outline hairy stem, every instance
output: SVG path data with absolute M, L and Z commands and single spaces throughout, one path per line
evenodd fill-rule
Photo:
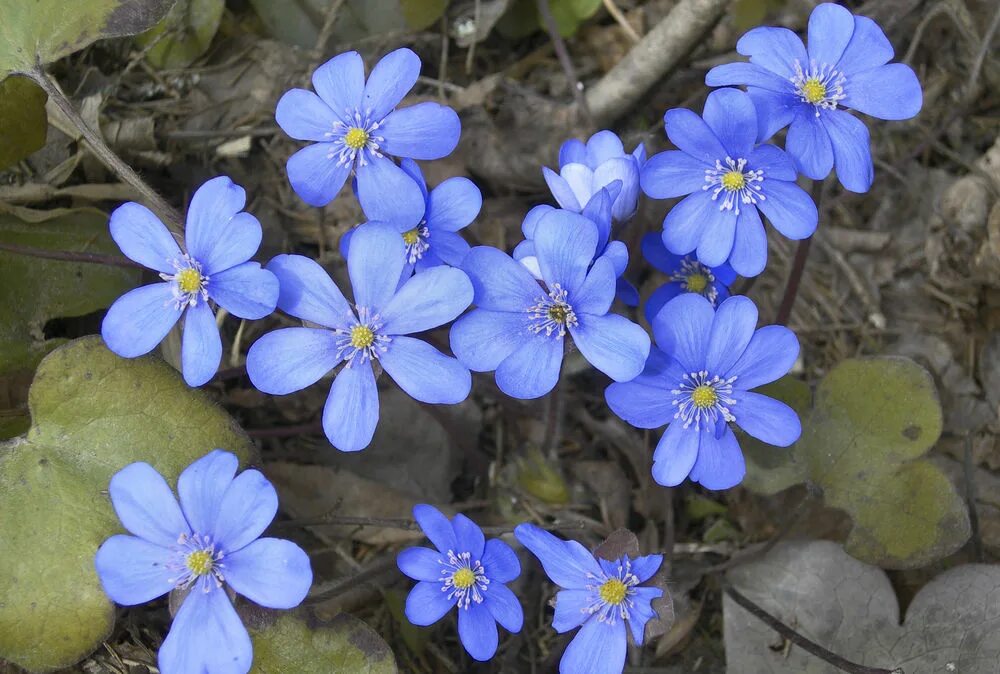
M 774 323 L 781 325 L 787 325 L 798 293 L 814 235 L 800 241 L 797 248 L 781 302 Z M 811 195 L 818 211 L 821 205 L 824 184 L 822 180 L 813 181 Z
M 140 265 L 120 256 L 107 255 L 92 253 L 69 251 L 59 251 L 0 242 L 0 250 L 7 251 L 15 254 L 63 261 L 88 263 L 129 268 L 142 268 Z

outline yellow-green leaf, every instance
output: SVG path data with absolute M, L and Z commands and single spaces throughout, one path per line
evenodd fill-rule
M 30 80 L 23 77 L 10 77 L 0 83 L 0 171 L 25 158 L 45 145 L 48 122 L 45 107 L 47 97 L 43 90 Z
M 138 37 L 136 41 L 140 46 L 146 47 L 153 44 L 146 55 L 149 62 L 157 68 L 173 69 L 186 67 L 207 51 L 219 27 L 225 8 L 225 0 L 178 0 L 166 17 L 150 30 Z

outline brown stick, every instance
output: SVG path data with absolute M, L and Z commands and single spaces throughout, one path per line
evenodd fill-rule
M 125 258 L 118 256 L 69 251 L 58 251 L 0 242 L 0 250 L 7 251 L 15 254 L 63 261 L 88 263 L 129 268 L 142 268 L 141 266 Z
M 583 86 L 576 74 L 575 68 L 571 59 L 564 41 L 559 33 L 557 25 L 550 9 L 548 0 L 536 0 L 538 10 L 543 20 L 544 26 L 548 32 L 558 59 L 566 75 L 580 111 L 588 127 L 594 129 L 594 121 L 589 106 L 588 100 L 583 93 Z
M 800 241 L 797 248 L 781 302 L 775 320 L 775 324 L 782 325 L 787 325 L 795 302 L 814 235 Z M 823 180 L 813 181 L 811 195 L 818 211 L 821 205 L 823 190 Z

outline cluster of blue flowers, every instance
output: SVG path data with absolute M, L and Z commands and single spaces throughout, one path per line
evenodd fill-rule
M 291 394 L 335 373 L 322 419 L 329 442 L 342 451 L 359 451 L 371 443 L 379 418 L 378 378 L 383 371 L 410 396 L 424 403 L 457 404 L 469 396 L 473 372 L 492 372 L 499 390 L 512 397 L 534 400 L 557 387 L 566 353 L 573 349 L 612 380 L 605 395 L 611 411 L 638 428 L 667 428 L 657 444 L 652 471 L 656 482 L 673 487 L 688 478 L 712 490 L 740 483 L 746 468 L 732 424 L 768 444 L 787 447 L 801 435 L 798 417 L 788 406 L 751 390 L 786 375 L 798 357 L 798 340 L 785 326 L 757 327 L 757 306 L 729 290 L 737 275 L 758 276 L 768 262 L 765 221 L 793 241 L 810 237 L 818 225 L 817 205 L 797 183 L 800 175 L 822 181 L 834 168 L 845 189 L 866 192 L 874 178 L 867 128 L 850 110 L 885 119 L 905 119 L 918 113 L 923 94 L 911 68 L 890 62 L 894 50 L 877 24 L 834 4 L 820 4 L 808 20 L 808 46 L 785 28 L 755 28 L 741 38 L 736 49 L 751 60 L 714 67 L 705 78 L 710 86 L 745 85 L 747 89 L 721 88 L 709 93 L 701 116 L 687 109 L 670 109 L 664 116 L 666 135 L 676 148 L 648 157 L 641 144 L 630 153 L 610 130 L 562 144 L 558 171 L 542 168 L 558 207 L 538 205 L 522 221 L 523 240 L 512 253 L 486 246 L 471 248 L 459 232 L 478 217 L 483 196 L 468 178 L 452 178 L 429 190 L 416 160 L 443 158 L 457 146 L 461 125 L 454 110 L 432 102 L 396 108 L 419 76 L 420 60 L 403 48 L 384 56 L 366 79 L 362 59 L 355 51 L 335 57 L 312 74 L 313 91 L 292 89 L 278 102 L 276 119 L 288 136 L 311 143 L 291 156 L 286 167 L 291 186 L 307 205 L 322 206 L 336 198 L 349 178 L 367 220 L 341 239 L 352 292 L 349 299 L 317 262 L 299 255 L 278 255 L 263 268 L 250 260 L 262 241 L 260 223 L 244 211 L 245 192 L 224 176 L 204 183 L 190 202 L 183 247 L 151 212 L 136 203 L 125 204 L 111 215 L 111 234 L 127 256 L 159 273 L 162 282 L 136 289 L 114 303 L 101 329 L 109 348 L 127 358 L 151 351 L 184 315 L 181 358 L 184 378 L 192 386 L 204 385 L 218 369 L 222 346 L 211 302 L 243 319 L 260 319 L 278 309 L 304 323 L 261 336 L 247 354 L 247 373 L 257 389 L 275 395 Z M 113 486 L 112 497 L 126 527 L 141 538 L 109 541 L 97 558 L 108 593 L 121 603 L 138 603 L 176 587 L 199 583 L 205 597 L 187 600 L 167 643 L 168 662 L 179 639 L 204 640 L 181 619 L 230 606 L 212 579 L 267 605 L 291 605 L 299 593 L 278 597 L 259 595 L 241 576 L 240 553 L 263 529 L 234 538 L 212 521 L 229 513 L 214 500 L 195 514 L 172 505 L 171 515 L 154 525 L 133 514 Z M 505 585 L 520 573 L 517 558 L 505 543 L 489 540 L 463 515 L 451 520 L 423 505 L 414 514 L 438 551 L 415 547 L 400 555 L 399 567 L 418 582 L 406 607 L 415 624 L 430 624 L 458 605 L 460 637 L 473 658 L 489 659 L 497 648 L 496 622 L 514 633 L 522 626 L 521 608 Z M 624 660 L 627 622 L 638 644 L 658 590 L 638 587 L 659 568 L 660 557 L 597 561 L 579 545 L 522 524 L 516 534 L 560 587 L 554 626 L 559 632 L 584 625 L 563 659 L 562 672 L 620 672 Z M 640 293 L 625 277 L 630 251 L 616 236 L 636 214 L 640 191 L 653 199 L 683 198 L 665 214 L 662 232 L 644 237 L 641 252 L 668 280 L 646 300 L 645 315 L 655 337 L 612 305 L 638 306 Z M 176 569 L 162 577 L 113 564 L 127 544 L 131 563 L 169 559 Z M 450 355 L 418 334 L 450 324 Z M 774 135 L 788 126 L 784 150 L 773 144 Z M 195 553 L 208 555 L 197 569 L 189 561 Z M 130 585 L 137 576 L 150 580 L 141 589 Z

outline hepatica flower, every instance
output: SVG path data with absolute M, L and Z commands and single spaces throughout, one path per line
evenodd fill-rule
M 277 493 L 264 476 L 256 470 L 247 470 L 235 477 L 239 459 L 231 453 L 217 449 L 185 468 L 178 480 L 179 505 L 163 477 L 147 462 L 130 464 L 111 477 L 109 495 L 120 521 L 132 535 L 113 535 L 100 546 L 95 557 L 96 572 L 107 595 L 119 605 L 140 605 L 176 589 L 188 590 L 157 657 L 162 674 L 190 674 L 194 672 L 248 672 L 253 658 L 250 638 L 228 597 L 225 586 L 261 606 L 279 609 L 294 608 L 304 599 L 313 581 L 309 558 L 295 543 L 273 538 L 259 538 L 277 512 Z
M 627 555 L 612 561 L 596 558 L 578 542 L 562 540 L 532 524 L 521 524 L 515 528 L 515 537 L 538 558 L 549 578 L 562 589 L 557 593 L 552 628 L 561 633 L 583 626 L 567 647 L 560 662 L 560 674 L 621 674 L 624 668 L 629 631 L 636 645 L 642 645 L 646 623 L 657 615 L 650 603 L 663 595 L 663 589 L 641 586 L 658 571 L 662 563 L 662 555 L 649 555 L 630 559 Z
M 764 215 L 779 232 L 791 239 L 807 239 L 815 230 L 819 214 L 810 196 L 795 184 L 796 174 L 794 163 L 783 151 L 772 145 L 756 145 L 757 114 L 749 95 L 734 89 L 720 89 L 708 95 L 702 118 L 687 109 L 668 110 L 664 117 L 667 136 L 679 149 L 660 153 L 650 158 L 641 173 L 641 186 L 648 196 L 659 199 L 688 195 L 668 212 L 664 220 L 663 242 L 670 252 L 681 256 L 695 251 L 697 259 L 707 267 L 718 267 L 727 261 L 741 276 L 752 277 L 764 270 L 767 256 L 767 240 L 760 214 Z
M 764 140 L 790 124 L 785 146 L 803 174 L 813 179 L 824 179 L 835 165 L 839 180 L 849 191 L 865 192 L 871 187 L 873 172 L 868 130 L 861 121 L 846 111 L 853 110 L 886 120 L 903 120 L 916 116 L 922 105 L 922 91 L 914 71 L 903 63 L 889 63 L 895 51 L 880 27 L 870 18 L 852 15 L 846 8 L 826 2 L 815 7 L 808 22 L 808 50 L 791 30 L 775 27 L 760 27 L 747 32 L 736 44 L 739 53 L 750 57 L 750 63 L 733 63 L 715 67 L 706 74 L 708 86 L 746 85 L 758 111 L 759 139 Z
M 293 88 L 284 94 L 277 104 L 276 121 L 287 134 L 296 139 L 316 142 L 293 155 L 288 161 L 287 170 L 291 186 L 307 204 L 321 207 L 334 199 L 352 171 L 356 174 L 358 199 L 370 220 L 390 220 L 395 213 L 422 211 L 424 202 L 420 189 L 406 173 L 392 161 L 391 157 L 427 160 L 445 157 L 456 147 L 460 133 L 460 121 L 453 109 L 433 102 L 425 102 L 396 110 L 397 106 L 419 77 L 421 63 L 419 57 L 409 49 L 401 48 L 386 55 L 373 69 L 366 83 L 363 60 L 357 52 L 346 52 L 335 57 L 314 71 L 312 82 L 316 92 Z
M 653 232 L 644 236 L 641 243 L 642 252 L 647 261 L 655 268 L 668 277 L 668 281 L 652 293 L 646 303 L 645 312 L 646 320 L 650 323 L 662 307 L 670 300 L 680 294 L 688 292 L 702 295 L 714 306 L 729 297 L 729 287 L 735 280 L 737 275 L 727 263 L 713 268 L 707 267 L 691 255 L 681 256 L 670 253 L 665 247 L 661 236 Z
M 289 327 L 264 335 L 248 350 L 247 371 L 252 383 L 261 391 L 282 396 L 308 387 L 342 364 L 331 388 L 323 413 L 323 427 L 330 442 L 341 451 L 361 451 L 371 442 L 380 415 L 374 367 L 377 363 L 408 395 L 424 403 L 454 404 L 466 399 L 472 385 L 468 368 L 425 342 L 409 335 L 441 326 L 457 317 L 471 303 L 474 291 L 465 272 L 443 265 L 412 277 L 401 286 L 397 285 L 405 262 L 404 241 L 396 229 L 384 223 L 366 223 L 353 236 L 347 261 L 355 305 L 351 306 L 323 268 L 309 258 L 296 255 L 279 255 L 267 265 L 282 284 L 277 306 L 288 314 L 319 327 Z
M 631 382 L 610 384 L 605 395 L 611 410 L 634 427 L 651 429 L 669 424 L 654 452 L 653 478 L 661 485 L 676 486 L 687 477 L 712 490 L 727 489 L 740 483 L 746 470 L 744 460 L 730 421 L 755 438 L 772 445 L 787 446 L 796 441 L 802 431 L 797 414 L 786 404 L 750 390 L 786 375 L 798 355 L 799 344 L 792 330 L 774 324 L 755 331 L 758 313 L 753 301 L 741 296 L 730 297 L 713 310 L 712 304 L 700 294 L 685 293 L 668 302 L 652 321 L 657 348 L 653 348 L 643 373 Z
M 213 377 L 221 361 L 222 343 L 210 300 L 241 319 L 259 319 L 273 313 L 278 296 L 278 281 L 271 272 L 248 260 L 257 252 L 262 236 L 260 222 L 252 215 L 242 211 L 246 200 L 245 191 L 225 176 L 206 181 L 195 193 L 188 210 L 184 252 L 162 222 L 144 206 L 133 202 L 126 203 L 113 212 L 110 219 L 110 234 L 124 254 L 134 261 L 158 272 L 162 281 L 133 290 L 120 297 L 110 308 L 102 323 L 102 336 L 108 347 L 118 355 L 131 358 L 146 354 L 158 345 L 184 315 L 181 358 L 184 380 L 191 386 L 201 386 Z
M 411 547 L 398 554 L 397 563 L 402 572 L 418 582 L 406 598 L 405 611 L 408 620 L 415 625 L 426 626 L 438 621 L 453 608 L 457 607 L 459 636 L 467 652 L 476 660 L 487 661 L 495 654 L 498 644 L 497 622 L 513 634 L 519 632 L 523 623 L 523 612 L 519 601 L 506 584 L 515 580 L 520 573 L 519 561 L 510 546 L 498 539 L 485 540 L 482 530 L 461 513 L 450 520 L 430 505 L 419 504 L 414 507 L 414 517 L 436 550 L 423 547 Z
M 611 131 L 603 130 L 593 135 L 586 144 L 576 139 L 567 140 L 561 147 L 559 157 L 559 173 L 543 166 L 543 175 L 554 197 L 562 208 L 579 213 L 600 189 L 607 187 L 614 181 L 621 181 L 620 190 L 614 198 L 612 212 L 615 222 L 623 222 L 630 219 L 636 212 L 639 189 L 639 173 L 646 159 L 645 147 L 640 143 L 631 154 L 625 152 L 621 140 Z
M 616 278 L 613 262 L 605 255 L 592 263 L 598 243 L 597 227 L 586 217 L 556 208 L 542 216 L 534 232 L 534 250 L 542 282 L 537 281 L 525 266 L 493 247 L 476 247 L 466 256 L 463 267 L 473 283 L 477 308 L 456 321 L 451 331 L 451 347 L 461 362 L 474 371 L 495 371 L 497 386 L 509 396 L 525 399 L 538 398 L 552 389 L 558 381 L 567 333 L 588 361 L 616 381 L 627 381 L 638 374 L 649 350 L 649 338 L 639 326 L 620 315 L 608 313 L 615 296 Z

